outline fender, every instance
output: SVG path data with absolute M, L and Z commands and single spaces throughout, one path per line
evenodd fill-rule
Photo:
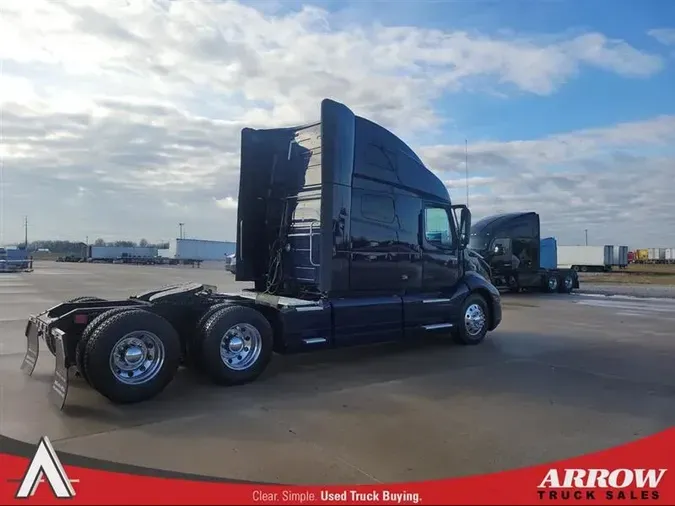
M 501 322 L 502 318 L 502 312 L 501 295 L 499 291 L 494 285 L 479 274 L 474 271 L 465 271 L 462 281 L 469 290 L 467 296 L 473 293 L 481 293 L 485 298 L 489 306 L 491 315 L 488 331 L 496 329 Z

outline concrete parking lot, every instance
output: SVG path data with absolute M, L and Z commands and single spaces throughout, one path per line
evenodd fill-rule
M 296 483 L 360 483 L 429 479 L 495 471 L 560 459 L 616 445 L 672 426 L 675 421 L 675 343 L 671 334 L 675 324 L 675 301 L 580 295 L 505 295 L 504 323 L 481 346 L 466 348 L 432 340 L 415 346 L 394 345 L 276 358 L 265 376 L 251 385 L 229 388 L 212 386 L 189 372 L 182 373 L 158 399 L 136 406 L 117 407 L 78 382 L 73 383 L 65 412 L 58 412 L 47 402 L 53 358 L 45 351 L 32 379 L 19 372 L 25 345 L 23 333 L 26 317 L 65 299 L 80 295 L 121 296 L 185 279 L 216 284 L 223 290 L 238 290 L 232 276 L 220 266 L 193 268 L 38 263 L 33 273 L 0 275 L 0 434 L 35 443 L 40 436 L 49 435 L 58 450 L 142 466 L 231 478 Z

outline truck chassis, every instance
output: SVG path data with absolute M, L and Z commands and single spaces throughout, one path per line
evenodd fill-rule
M 162 287 L 120 300 L 106 300 L 95 297 L 80 297 L 60 304 L 29 318 L 25 330 L 27 346 L 21 370 L 31 376 L 37 364 L 41 340 L 55 358 L 55 368 L 49 400 L 60 409 L 64 409 L 71 379 L 77 375 L 113 403 L 124 404 L 147 400 L 159 394 L 171 381 L 180 365 L 194 367 L 218 384 L 234 385 L 253 381 L 264 371 L 274 352 L 291 353 L 331 347 L 330 333 L 334 328 L 331 301 L 298 299 L 245 290 L 238 294 L 216 293 L 216 287 L 195 283 Z M 423 306 L 438 304 L 454 310 L 461 325 L 449 323 L 426 325 L 421 328 L 426 331 L 450 330 L 461 344 L 479 344 L 489 330 L 494 330 L 502 319 L 498 293 L 473 292 L 467 287 L 449 298 L 419 299 Z M 354 303 L 353 311 L 368 310 L 368 303 L 379 303 L 376 299 Z
M 580 288 L 578 274 L 573 269 L 535 269 L 537 270 L 526 272 L 521 272 L 505 273 L 493 275 L 491 280 L 496 287 L 501 290 L 507 290 L 513 292 L 528 291 L 532 291 L 548 293 L 570 293 L 574 290 Z

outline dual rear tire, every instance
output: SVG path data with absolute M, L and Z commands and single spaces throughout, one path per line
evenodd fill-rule
M 136 307 L 114 308 L 93 319 L 85 329 L 76 349 L 77 368 L 81 375 L 93 388 L 113 402 L 119 404 L 137 403 L 155 397 L 165 389 L 175 376 L 183 357 L 180 335 L 170 322 L 161 316 L 145 309 Z M 193 336 L 188 340 L 190 363 L 204 373 L 215 383 L 233 385 L 254 381 L 267 367 L 273 353 L 273 330 L 267 319 L 253 308 L 223 304 L 211 307 L 199 321 Z
M 76 357 L 78 361 L 78 369 L 87 382 L 100 393 L 115 403 L 126 404 L 147 400 L 159 394 L 172 381 L 180 364 L 182 354 L 180 337 L 175 329 L 165 318 L 144 309 L 130 308 L 117 308 L 102 314 L 91 322 L 83 334 Z
M 574 279 L 571 273 L 567 273 L 563 274 L 551 274 L 545 277 L 543 281 L 544 291 L 548 293 L 571 293 L 574 287 Z
M 251 382 L 261 375 L 271 360 L 273 352 L 273 330 L 268 320 L 260 312 L 248 307 L 232 305 L 216 309 L 205 314 L 201 321 L 196 338 L 198 342 L 196 359 L 200 370 L 217 384 L 234 385 Z

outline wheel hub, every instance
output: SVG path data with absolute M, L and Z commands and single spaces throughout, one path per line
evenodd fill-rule
M 144 359 L 145 353 L 143 349 L 139 346 L 134 345 L 127 348 L 124 352 L 124 360 L 127 364 L 132 365 L 136 365 Z
M 474 335 L 479 334 L 482 330 L 485 324 L 485 315 L 481 307 L 477 304 L 471 304 L 467 309 L 465 313 L 465 325 L 466 329 L 469 334 Z
M 115 345 L 110 355 L 110 369 L 117 381 L 127 384 L 142 384 L 153 379 L 160 371 L 164 362 L 164 347 L 159 337 L 152 333 L 141 331 L 134 331 L 122 337 Z
M 231 370 L 245 370 L 252 366 L 257 360 L 260 355 L 262 348 L 262 337 L 256 327 L 250 324 L 244 323 L 240 323 L 229 328 L 222 338 L 220 351 L 222 363 Z
M 230 352 L 235 353 L 242 351 L 245 346 L 245 341 L 243 337 L 238 336 L 234 336 L 229 339 L 228 344 L 228 348 Z

